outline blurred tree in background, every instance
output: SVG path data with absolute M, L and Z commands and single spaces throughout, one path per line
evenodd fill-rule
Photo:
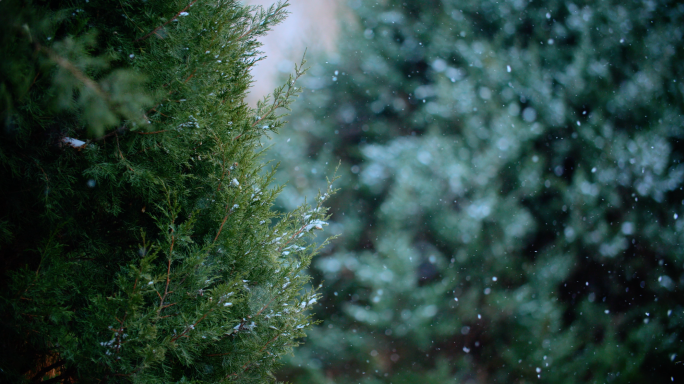
M 286 4 L 279 3 L 269 8 L 247 7 L 232 0 L 1 1 L 0 5 L 0 122 L 0 383 L 59 382 L 213 383 L 218 382 L 262 383 L 274 380 L 271 373 L 282 355 L 294 347 L 310 322 L 305 310 L 317 300 L 315 292 L 301 290 L 309 277 L 300 273 L 316 251 L 315 246 L 305 246 L 303 236 L 323 227 L 326 211 L 318 198 L 312 208 L 301 206 L 281 216 L 270 208 L 280 188 L 272 186 L 273 170 L 264 169 L 260 140 L 283 125 L 279 108 L 288 107 L 298 92 L 295 81 L 302 73 L 300 66 L 284 86 L 252 110 L 243 100 L 251 80 L 249 70 L 259 58 L 257 37 L 284 18 Z
M 684 112 L 684 5 L 671 1 L 563 1 L 351 0 L 358 22 L 339 42 L 339 53 L 312 67 L 287 140 L 274 143 L 282 161 L 280 178 L 295 181 L 284 190 L 278 203 L 289 210 L 326 183 L 323 177 L 341 161 L 341 191 L 332 201 L 333 222 L 327 231 L 341 235 L 310 268 L 315 281 L 324 281 L 324 297 L 317 316 L 325 322 L 315 329 L 280 376 L 299 383 L 417 383 L 471 382 L 628 383 L 684 381 L 684 297 L 680 289 L 684 281 L 683 158 Z

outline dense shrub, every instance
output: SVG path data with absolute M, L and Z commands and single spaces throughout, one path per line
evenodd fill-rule
M 2 131 L 0 137 L 0 368 L 2 382 L 197 382 L 228 382 L 261 383 L 273 380 L 271 373 L 281 355 L 291 350 L 310 322 L 305 310 L 317 300 L 315 292 L 302 290 L 308 278 L 299 272 L 307 266 L 316 248 L 305 244 L 306 235 L 323 226 L 326 214 L 319 198 L 313 207 L 302 206 L 282 215 L 270 208 L 280 188 L 272 185 L 273 174 L 262 157 L 261 139 L 283 125 L 278 109 L 288 106 L 298 91 L 295 82 L 302 72 L 298 66 L 292 79 L 252 110 L 242 101 L 251 79 L 248 71 L 259 58 L 257 38 L 284 17 L 284 3 L 267 9 L 247 7 L 236 1 L 108 1 L 3 1 L 0 5 Z

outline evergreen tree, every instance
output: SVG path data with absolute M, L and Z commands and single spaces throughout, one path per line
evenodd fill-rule
M 319 176 L 341 160 L 341 192 L 330 202 L 334 218 L 328 230 L 341 236 L 310 269 L 316 281 L 325 281 L 320 328 L 315 328 L 282 375 L 299 383 L 385 383 L 503 382 L 594 383 L 681 382 L 684 328 L 684 267 L 682 206 L 684 202 L 683 94 L 684 6 L 672 1 L 540 1 L 387 0 L 349 2 L 359 21 L 339 42 L 339 53 L 312 67 L 289 139 L 275 144 L 282 159 L 281 178 L 292 180 L 279 204 L 285 207 L 324 184 Z
M 318 248 L 305 242 L 308 235 L 325 225 L 326 211 L 320 197 L 312 207 L 301 206 L 283 215 L 270 208 L 280 188 L 272 186 L 273 172 L 262 159 L 261 140 L 284 124 L 279 109 L 288 107 L 299 91 L 295 83 L 303 71 L 299 65 L 287 83 L 252 109 L 242 102 L 251 80 L 248 70 L 260 59 L 257 38 L 285 17 L 286 2 L 267 8 L 247 7 L 233 0 L 25 1 L 0 2 L 2 128 L 0 138 L 0 382 L 151 382 L 227 382 L 260 383 L 270 381 L 280 356 L 291 350 L 310 322 L 306 309 L 316 301 L 316 292 L 302 290 L 308 278 L 301 273 Z

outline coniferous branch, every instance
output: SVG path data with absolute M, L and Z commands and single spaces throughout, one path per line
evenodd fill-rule
M 197 0 L 193 0 L 193 1 L 180 11 L 173 17 L 147 34 L 135 40 L 137 42 L 142 41 L 146 39 L 157 32 L 164 27 L 169 23 L 175 20 L 191 7 L 193 5 L 197 2 Z
M 226 205 L 226 210 L 227 212 L 222 221 L 220 225 L 216 235 L 214 238 L 212 245 L 215 244 L 220 235 L 223 228 L 226 222 L 229 217 L 233 212 L 233 210 L 228 207 L 233 205 L 231 204 L 233 203 Z
M 226 176 L 226 169 L 225 162 L 226 160 L 225 155 L 225 151 L 223 147 L 223 144 L 218 137 L 214 136 L 215 139 L 219 146 L 219 150 L 221 151 L 221 164 L 222 172 L 216 191 L 220 191 L 222 184 L 222 183 Z M 230 170 L 228 170 L 228 177 L 230 174 Z
M 123 154 L 121 151 L 120 147 L 118 134 L 115 133 L 114 135 L 116 139 L 117 148 L 119 156 L 120 156 L 121 160 L 126 166 L 129 170 L 129 171 L 134 172 L 134 170 L 127 164 L 126 160 L 123 155 Z
M 303 57 L 299 65 L 300 66 L 295 65 L 295 75 L 290 77 L 286 84 L 276 89 L 273 95 L 273 102 L 268 111 L 264 115 L 261 111 L 262 106 L 257 108 L 258 117 L 256 121 L 252 123 L 252 127 L 255 127 L 265 119 L 269 119 L 270 120 L 274 118 L 274 112 L 280 108 L 286 108 L 292 102 L 291 97 L 302 91 L 295 86 L 297 81 L 306 73 L 307 69 L 303 69 L 303 67 L 306 63 L 305 57 Z M 281 93 L 286 85 L 287 89 L 284 95 Z
M 167 132 L 169 132 L 169 130 L 158 130 L 160 131 L 146 132 L 136 132 L 137 134 L 144 135 L 157 134 Z
M 157 313 L 158 317 L 160 313 L 165 307 L 164 302 L 169 293 L 168 288 L 169 288 L 170 280 L 171 268 L 173 248 L 175 243 L 175 238 L 174 234 L 175 230 L 171 227 L 171 241 L 168 258 L 167 263 L 166 279 L 166 283 L 164 293 L 164 295 L 160 297 L 159 310 L 158 308 Z M 173 219 L 172 222 L 173 224 Z

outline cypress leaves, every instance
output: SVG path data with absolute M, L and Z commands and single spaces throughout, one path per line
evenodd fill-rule
M 242 6 L 238 1 L 88 1 L 80 3 L 25 1 L 1 2 L 3 51 L 1 98 L 3 129 L 0 133 L 0 255 L 1 261 L 0 314 L 0 376 L 12 382 L 62 381 L 67 382 L 265 382 L 282 354 L 290 350 L 310 322 L 305 310 L 317 300 L 315 291 L 302 291 L 308 279 L 300 274 L 318 248 L 305 240 L 327 217 L 320 197 L 313 206 L 303 206 L 283 215 L 270 208 L 280 189 L 272 186 L 273 172 L 262 160 L 261 138 L 283 125 L 282 107 L 287 109 L 299 91 L 295 81 L 304 73 L 301 65 L 284 85 L 251 109 L 242 101 L 251 81 L 248 70 L 260 59 L 257 38 L 285 17 L 286 2 L 267 8 Z

